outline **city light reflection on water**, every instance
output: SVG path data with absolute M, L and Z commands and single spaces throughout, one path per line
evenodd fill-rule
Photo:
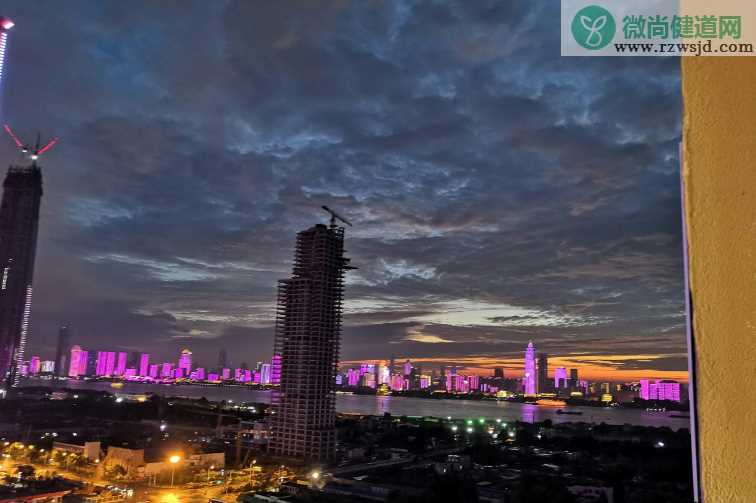
M 677 417 L 669 417 L 670 412 L 648 412 L 642 409 L 590 407 L 562 407 L 580 414 L 557 414 L 559 408 L 539 406 L 514 402 L 452 399 L 432 399 L 408 397 L 337 394 L 336 407 L 339 412 L 373 415 L 388 413 L 393 415 L 447 417 L 455 419 L 486 417 L 496 417 L 506 421 L 538 422 L 548 419 L 555 423 L 566 422 L 583 422 L 615 424 L 629 424 L 643 426 L 678 428 L 689 428 L 690 424 L 688 419 Z M 180 396 L 192 398 L 205 398 L 212 401 L 231 400 L 235 402 L 270 403 L 270 392 L 237 386 L 160 385 L 133 383 L 127 383 L 117 392 L 131 394 L 155 393 L 166 396 Z M 88 389 L 113 392 L 108 382 L 77 381 L 71 380 L 64 385 L 71 389 Z M 25 385 L 63 387 L 59 383 L 36 379 L 27 381 Z

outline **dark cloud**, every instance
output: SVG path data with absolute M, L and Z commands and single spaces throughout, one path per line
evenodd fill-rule
M 343 355 L 346 359 L 402 357 L 424 358 L 515 357 L 529 339 L 552 354 L 678 355 L 684 348 L 677 146 L 680 136 L 679 62 L 670 58 L 560 58 L 557 3 L 468 2 L 189 2 L 99 3 L 8 0 L 2 12 L 17 21 L 9 42 L 3 118 L 27 135 L 38 128 L 61 135 L 62 143 L 44 159 L 45 189 L 35 284 L 31 350 L 50 357 L 58 324 L 71 323 L 78 341 L 93 348 L 148 348 L 162 359 L 189 345 L 208 364 L 222 345 L 249 362 L 270 357 L 276 280 L 288 274 L 295 232 L 323 219 L 318 209 L 323 203 L 337 207 L 357 224 L 348 231 L 348 252 L 360 269 L 350 274 Z M 662 356 L 641 361 L 618 360 L 627 369 L 685 370 L 684 358 Z M 11 163 L 16 155 L 5 141 L 0 156 Z

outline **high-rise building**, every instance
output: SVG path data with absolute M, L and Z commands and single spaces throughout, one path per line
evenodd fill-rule
M 261 365 L 260 376 L 260 383 L 263 384 L 270 384 L 271 368 L 271 364 L 266 363 Z
M 39 373 L 40 372 L 41 360 L 39 356 L 32 356 L 29 362 L 28 370 L 30 375 L 35 375 Z
M 147 353 L 142 353 L 139 358 L 139 364 L 138 368 L 139 376 L 145 377 L 149 375 L 150 365 L 150 355 Z
M 342 317 L 343 285 L 344 272 L 350 268 L 348 259 L 344 257 L 344 228 L 337 225 L 333 217 L 330 226 L 319 224 L 298 233 L 292 277 L 279 282 L 274 355 L 280 357 L 276 362 L 279 367 L 280 385 L 272 394 L 272 411 L 270 451 L 278 455 L 317 460 L 333 459 L 336 444 L 335 413 L 335 378 L 337 371 Z
M 558 389 L 567 387 L 567 369 L 563 367 L 560 367 L 555 370 L 554 387 Z
M 538 375 L 538 392 L 543 393 L 550 391 L 550 382 L 548 376 L 548 354 L 544 353 L 538 353 L 538 370 L 537 368 Z
M 181 352 L 178 364 L 178 369 L 183 375 L 183 377 L 189 377 L 192 367 L 192 352 L 188 349 L 183 349 Z
M 409 377 L 412 373 L 413 369 L 413 365 L 409 359 L 407 359 L 403 365 L 403 374 L 405 378 Z
M 503 379 L 505 374 L 504 373 L 504 369 L 501 367 L 496 367 L 494 370 L 494 378 L 501 379 Z
M 61 326 L 59 330 L 57 344 L 55 360 L 55 368 L 56 375 L 63 377 L 67 375 L 70 350 L 72 334 L 68 326 Z
M 523 390 L 525 395 L 537 395 L 536 374 L 536 368 L 535 349 L 532 342 L 529 342 L 525 354 L 523 385 Z
M 87 375 L 87 370 L 88 352 L 84 350 L 78 345 L 73 345 L 70 350 L 70 362 L 68 372 L 68 377 L 77 377 Z
M 40 168 L 34 162 L 28 166 L 10 166 L 3 185 L 4 189 L 0 212 L 0 381 L 5 381 L 12 385 L 19 384 L 16 368 L 23 360 L 30 318 L 32 295 L 32 283 L 36 250 L 40 205 L 42 194 L 42 176 Z
M 579 382 L 578 370 L 577 368 L 573 368 L 571 369 L 570 370 L 570 379 L 572 383 L 573 386 L 578 386 Z
M 122 376 L 125 372 L 127 365 L 128 354 L 125 352 L 119 352 L 117 355 L 117 359 L 115 365 L 114 371 L 113 371 L 112 375 L 118 376 Z

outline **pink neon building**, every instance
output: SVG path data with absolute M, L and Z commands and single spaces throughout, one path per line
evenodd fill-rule
M 161 367 L 161 370 L 160 374 L 161 378 L 171 378 L 173 375 L 173 364 L 169 362 L 164 362 Z
M 430 387 L 431 385 L 431 380 L 430 376 L 427 376 L 423 375 L 424 376 L 421 376 L 419 382 L 421 390 L 422 389 L 426 389 Z
M 68 373 L 69 377 L 78 377 L 86 374 L 86 368 L 87 352 L 82 350 L 81 346 L 75 345 L 70 349 L 70 360 L 69 369 Z M 82 359 L 85 366 L 81 367 Z M 82 358 L 82 354 L 85 354 L 84 358 Z
M 28 371 L 30 375 L 35 375 L 39 373 L 40 369 L 40 357 L 38 356 L 32 356 L 30 360 L 29 365 Z
M 276 384 L 280 384 L 281 370 L 281 366 L 282 364 L 280 355 L 274 355 L 271 360 L 271 379 L 270 383 L 275 385 Z
M 261 364 L 260 374 L 260 378 L 259 382 L 265 385 L 270 384 L 271 380 L 271 364 Z
M 128 356 L 126 352 L 119 352 L 117 356 L 117 362 L 114 371 L 113 375 L 120 376 L 124 374 L 126 369 L 127 361 Z
M 412 374 L 413 366 L 409 359 L 404 363 L 403 368 L 403 374 L 406 377 Z
M 124 370 L 123 375 L 126 378 L 133 378 L 137 374 L 135 368 L 128 368 Z
M 183 374 L 183 376 L 189 376 L 191 372 L 192 366 L 192 352 L 188 349 L 183 349 L 181 352 L 178 364 L 178 368 Z
M 115 358 L 116 360 L 115 352 L 102 351 L 98 351 L 97 355 L 95 373 L 96 376 L 110 376 L 114 375 L 115 365 Z
M 153 379 L 157 379 L 159 371 L 159 365 L 157 364 L 151 364 L 149 367 L 149 374 L 148 372 L 149 377 Z
M 468 382 L 470 391 L 475 391 L 479 389 L 480 387 L 480 377 L 476 375 L 473 375 L 468 377 Z
M 226 380 L 230 379 L 231 371 L 231 369 L 227 368 L 223 368 L 222 371 L 222 379 L 225 380 Z
M 525 354 L 525 359 L 523 383 L 524 395 L 536 395 L 536 370 L 535 349 L 532 342 L 529 342 Z
M 402 391 L 405 387 L 405 380 L 403 376 L 397 374 L 391 377 L 391 390 L 396 391 Z
M 555 368 L 555 376 L 554 378 L 555 388 L 560 389 L 558 388 L 567 387 L 567 369 L 563 367 Z
M 251 382 L 252 380 L 251 370 L 247 369 L 245 369 L 243 373 L 243 382 Z
M 347 378 L 348 386 L 353 387 L 355 387 L 359 385 L 360 377 L 360 372 L 354 369 L 349 369 L 347 373 Z
M 139 365 L 139 375 L 144 377 L 149 375 L 150 363 L 149 365 L 150 355 L 146 353 L 142 353 L 140 356 Z
M 640 393 L 640 398 L 646 400 L 669 400 L 679 402 L 681 402 L 680 383 L 672 380 L 657 380 L 653 383 L 646 379 L 640 381 L 641 390 Z
M 220 376 L 216 373 L 209 373 L 207 377 L 207 380 L 213 382 L 218 381 Z

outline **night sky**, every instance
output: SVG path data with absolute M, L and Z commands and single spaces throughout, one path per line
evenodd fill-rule
M 28 355 L 53 358 L 58 325 L 71 324 L 75 343 L 91 349 L 148 350 L 158 358 L 175 360 L 181 347 L 192 348 L 199 363 L 214 365 L 219 347 L 226 347 L 235 365 L 271 358 L 276 281 L 289 275 L 296 231 L 328 219 L 320 205 L 335 207 L 356 225 L 347 231 L 347 253 L 359 270 L 349 273 L 342 355 L 344 360 L 410 358 L 427 367 L 453 363 L 478 369 L 504 365 L 516 376 L 528 340 L 553 356 L 552 365 L 581 366 L 584 377 L 636 378 L 642 375 L 686 379 L 678 156 L 681 108 L 679 62 L 676 58 L 561 58 L 558 2 L 461 1 L 447 2 L 67 1 L 5 0 L 1 13 L 17 22 L 9 38 L 1 117 L 27 138 L 38 130 L 62 140 L 42 161 L 45 180 Z M 18 158 L 9 139 L 0 141 L 0 160 L 7 166 Z

